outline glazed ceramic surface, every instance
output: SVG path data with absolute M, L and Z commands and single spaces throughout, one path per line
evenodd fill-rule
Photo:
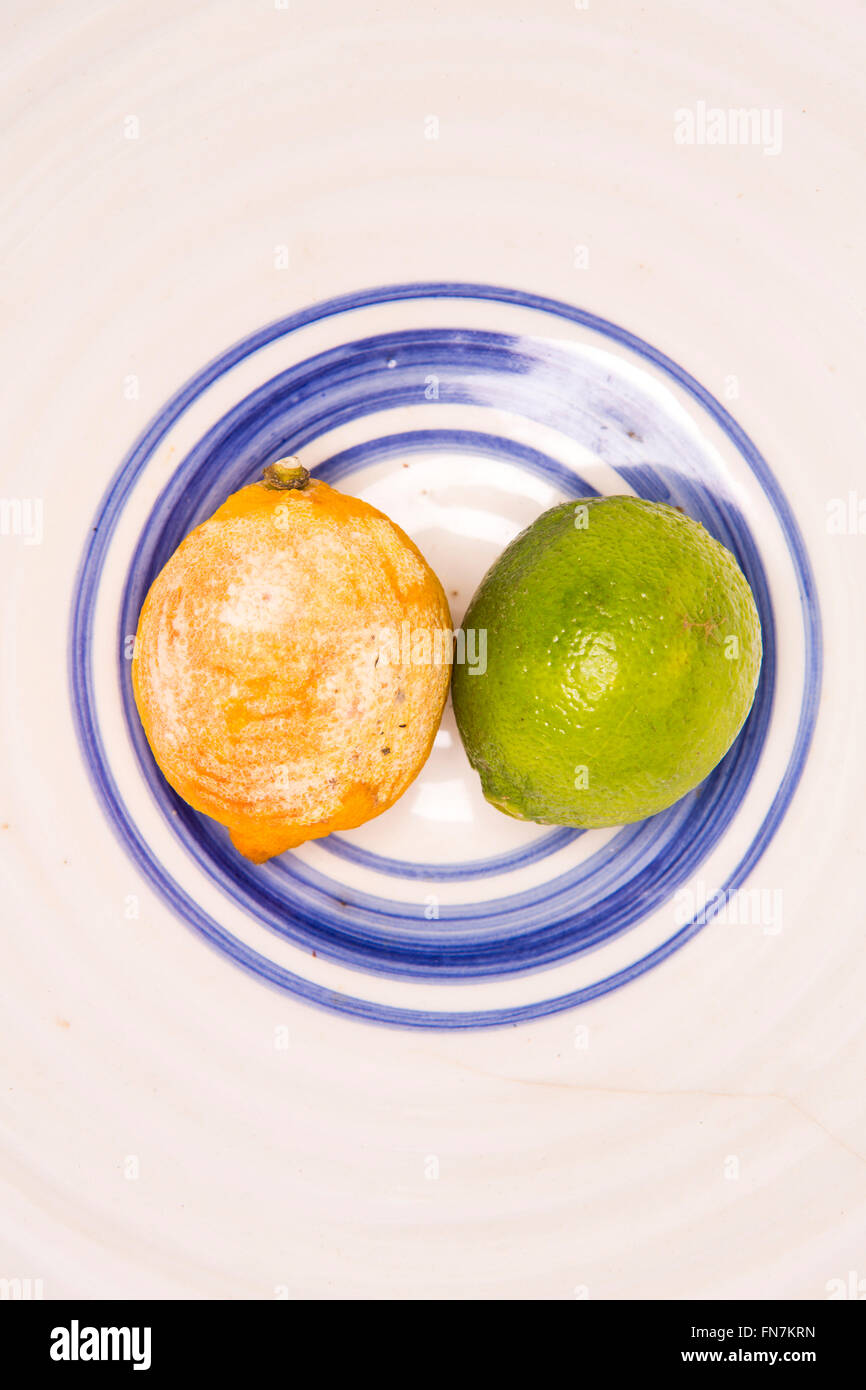
M 858 410 L 864 277 L 857 250 L 861 125 L 855 108 L 864 21 L 845 6 L 830 37 L 809 7 L 551 6 L 412 9 L 220 4 L 97 7 L 76 1 L 48 16 L 8 10 L 8 85 L 15 122 L 6 181 L 8 429 L 2 488 L 5 967 L 0 987 L 6 1035 L 0 1277 L 37 1280 L 44 1296 L 568 1298 L 826 1297 L 861 1287 L 864 1223 L 862 809 L 863 594 L 866 503 Z M 765 654 L 757 699 L 740 738 L 707 782 L 668 811 L 636 826 L 585 833 L 515 822 L 485 804 L 448 708 L 428 764 L 400 802 L 377 820 L 254 867 L 171 791 L 154 765 L 131 699 L 130 645 L 147 586 L 183 536 L 268 462 L 285 454 L 386 511 L 414 538 L 443 581 L 456 626 L 488 565 L 538 513 L 561 500 L 628 492 L 681 506 L 735 552 L 759 603 Z

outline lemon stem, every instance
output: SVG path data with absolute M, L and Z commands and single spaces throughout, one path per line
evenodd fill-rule
M 263 485 L 272 489 L 303 489 L 309 481 L 310 475 L 307 469 L 300 465 L 294 456 L 275 462 L 267 466 L 263 471 L 262 480 Z

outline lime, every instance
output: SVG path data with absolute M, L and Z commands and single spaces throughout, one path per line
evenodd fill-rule
M 733 555 L 700 525 L 673 507 L 626 495 L 566 502 L 544 513 L 511 543 L 486 574 L 467 611 L 453 677 L 453 703 L 462 739 L 487 799 L 507 814 L 540 823 L 594 828 L 629 823 L 663 810 L 701 782 L 724 756 L 743 725 L 754 698 L 762 656 L 760 623 L 751 590 Z M 460 651 L 486 652 L 486 661 L 460 662 Z

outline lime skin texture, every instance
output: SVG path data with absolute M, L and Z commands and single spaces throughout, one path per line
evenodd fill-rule
M 680 509 L 627 495 L 564 502 L 541 515 L 508 546 L 485 576 L 466 613 L 463 628 L 486 633 L 486 670 L 458 663 L 453 672 L 453 704 L 462 740 L 488 800 L 506 814 L 538 823 L 589 828 L 633 823 L 668 807 L 699 784 L 725 755 L 742 727 L 754 699 L 762 658 L 760 621 L 750 588 L 733 555 Z

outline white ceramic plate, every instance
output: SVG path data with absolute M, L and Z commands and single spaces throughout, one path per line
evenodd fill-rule
M 863 574 L 854 368 L 857 340 L 853 126 L 846 96 L 854 45 L 816 41 L 810 12 L 738 16 L 753 32 L 751 71 L 711 8 L 609 11 L 480 9 L 470 38 L 457 12 L 412 18 L 387 7 L 364 27 L 348 6 L 307 15 L 275 6 L 95 10 L 71 4 L 48 34 L 27 16 L 16 26 L 9 57 L 17 127 L 7 224 L 11 234 L 10 428 L 5 468 L 3 710 L 8 786 L 3 835 L 9 928 L 4 1000 L 9 1038 L 4 1277 L 40 1279 L 46 1295 L 575 1297 L 826 1296 L 858 1266 L 864 1156 L 857 810 L 864 757 L 857 712 L 864 660 L 854 598 Z M 448 712 L 428 766 L 401 802 L 377 821 L 254 870 L 232 852 L 220 830 L 173 798 L 151 762 L 130 701 L 128 643 L 148 581 L 189 526 L 283 452 L 386 510 L 414 536 L 443 580 L 457 620 L 489 562 L 531 518 L 562 497 L 629 491 L 682 504 L 738 553 L 761 606 L 766 656 L 757 704 L 731 755 L 695 794 L 642 826 L 580 835 L 514 823 L 485 804 Z
M 375 1021 L 438 1028 L 497 1026 L 561 1011 L 624 984 L 663 960 L 718 914 L 777 935 L 783 928 L 781 894 L 742 886 L 782 823 L 808 756 L 821 689 L 821 622 L 812 572 L 796 521 L 766 463 L 727 412 L 675 364 L 613 325 L 556 302 L 493 287 L 421 284 L 357 293 L 304 310 L 237 344 L 184 386 L 148 426 L 110 484 L 87 541 L 73 597 L 70 642 L 71 694 L 80 747 L 102 806 L 122 844 L 169 907 L 238 965 L 310 1002 Z M 424 548 L 459 615 L 490 563 L 523 526 L 556 501 L 624 490 L 682 507 L 737 553 L 760 607 L 765 655 L 758 695 L 742 735 L 713 776 L 668 812 L 632 827 L 581 834 L 514 823 L 485 804 L 450 716 L 442 725 L 433 755 L 401 804 L 359 831 L 330 837 L 258 867 L 243 860 L 220 827 L 187 807 L 164 782 L 144 740 L 131 689 L 130 657 L 141 606 L 152 581 L 188 530 L 271 460 L 295 452 L 320 478 L 353 488 L 398 520 Z M 479 669 L 482 648 L 467 653 Z

